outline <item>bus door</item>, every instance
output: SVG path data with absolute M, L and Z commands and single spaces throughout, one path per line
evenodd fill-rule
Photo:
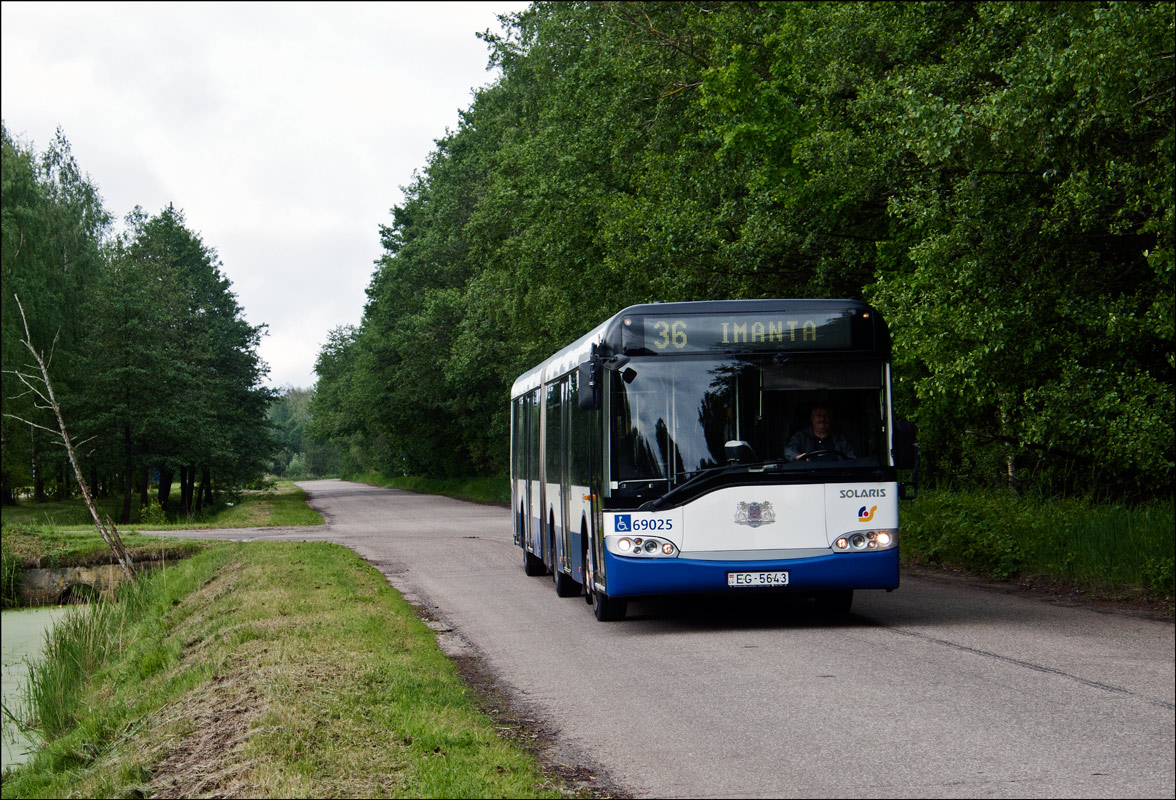
M 541 450 L 541 389 L 536 389 L 527 396 L 527 445 L 528 449 L 527 466 L 527 530 L 525 549 L 540 557 L 544 554 L 541 541 L 542 519 Z
M 568 377 L 566 400 L 565 451 L 567 458 L 565 465 L 567 473 L 566 488 L 566 545 L 563 559 L 569 573 L 576 582 L 582 584 L 587 582 L 587 549 L 594 526 L 592 502 L 593 488 L 592 463 L 599 463 L 600 456 L 593 453 L 595 441 L 591 434 L 592 424 L 598 413 L 579 408 L 579 374 L 573 371 Z
M 561 499 L 557 521 L 561 535 L 556 554 L 552 557 L 558 567 L 570 572 L 572 565 L 571 526 L 573 522 L 571 511 L 572 494 L 569 471 L 570 453 L 570 394 L 569 377 L 565 376 L 560 383 L 561 401 L 560 405 L 559 444 L 560 459 L 559 470 L 560 494 Z
M 564 380 L 548 383 L 544 390 L 545 396 L 544 449 L 544 467 L 543 480 L 544 500 L 542 505 L 544 526 L 543 531 L 544 560 L 554 573 L 559 567 L 558 560 L 565 528 L 563 508 L 566 495 L 563 477 L 563 406 Z

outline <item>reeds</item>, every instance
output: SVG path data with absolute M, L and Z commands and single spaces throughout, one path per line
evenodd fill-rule
M 83 689 L 88 679 L 125 648 L 127 630 L 140 615 L 153 589 L 148 579 L 123 585 L 116 600 L 80 604 L 74 607 L 46 633 L 46 645 L 43 655 L 29 664 L 25 699 L 17 714 L 25 732 L 44 742 L 59 736 L 76 725 Z

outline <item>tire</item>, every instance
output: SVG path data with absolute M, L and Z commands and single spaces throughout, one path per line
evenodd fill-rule
M 554 575 L 555 590 L 557 595 L 562 598 L 580 596 L 581 585 L 573 580 L 571 576 L 556 568 Z
M 606 622 L 623 620 L 627 612 L 627 600 L 622 598 L 615 598 L 598 591 L 592 591 L 593 611 L 598 621 Z
M 851 588 L 842 590 L 828 590 L 814 595 L 817 611 L 825 616 L 836 617 L 842 617 L 848 615 L 852 605 L 854 592 Z
M 527 551 L 524 543 L 522 548 L 524 572 L 528 576 L 533 577 L 545 575 L 547 571 L 546 567 L 541 558 L 535 556 Z

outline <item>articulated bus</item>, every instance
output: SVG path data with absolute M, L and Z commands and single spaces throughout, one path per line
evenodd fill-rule
M 848 613 L 856 589 L 894 590 L 899 585 L 898 499 L 917 490 L 917 454 L 913 425 L 895 421 L 891 406 L 890 337 L 879 312 L 862 302 L 826 300 L 750 300 L 642 304 L 626 308 L 516 379 L 511 390 L 511 472 L 514 537 L 527 575 L 552 574 L 559 597 L 584 595 L 601 621 L 623 619 L 631 598 L 678 594 L 788 592 L 811 595 L 826 612 Z M 916 469 L 914 482 L 899 485 L 898 469 Z

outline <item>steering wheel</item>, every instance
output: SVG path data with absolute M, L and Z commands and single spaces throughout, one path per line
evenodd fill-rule
M 835 456 L 837 460 L 848 460 L 848 456 L 844 453 L 838 450 L 832 449 L 820 449 L 797 455 L 796 461 L 809 461 L 815 459 L 820 459 L 826 456 Z

